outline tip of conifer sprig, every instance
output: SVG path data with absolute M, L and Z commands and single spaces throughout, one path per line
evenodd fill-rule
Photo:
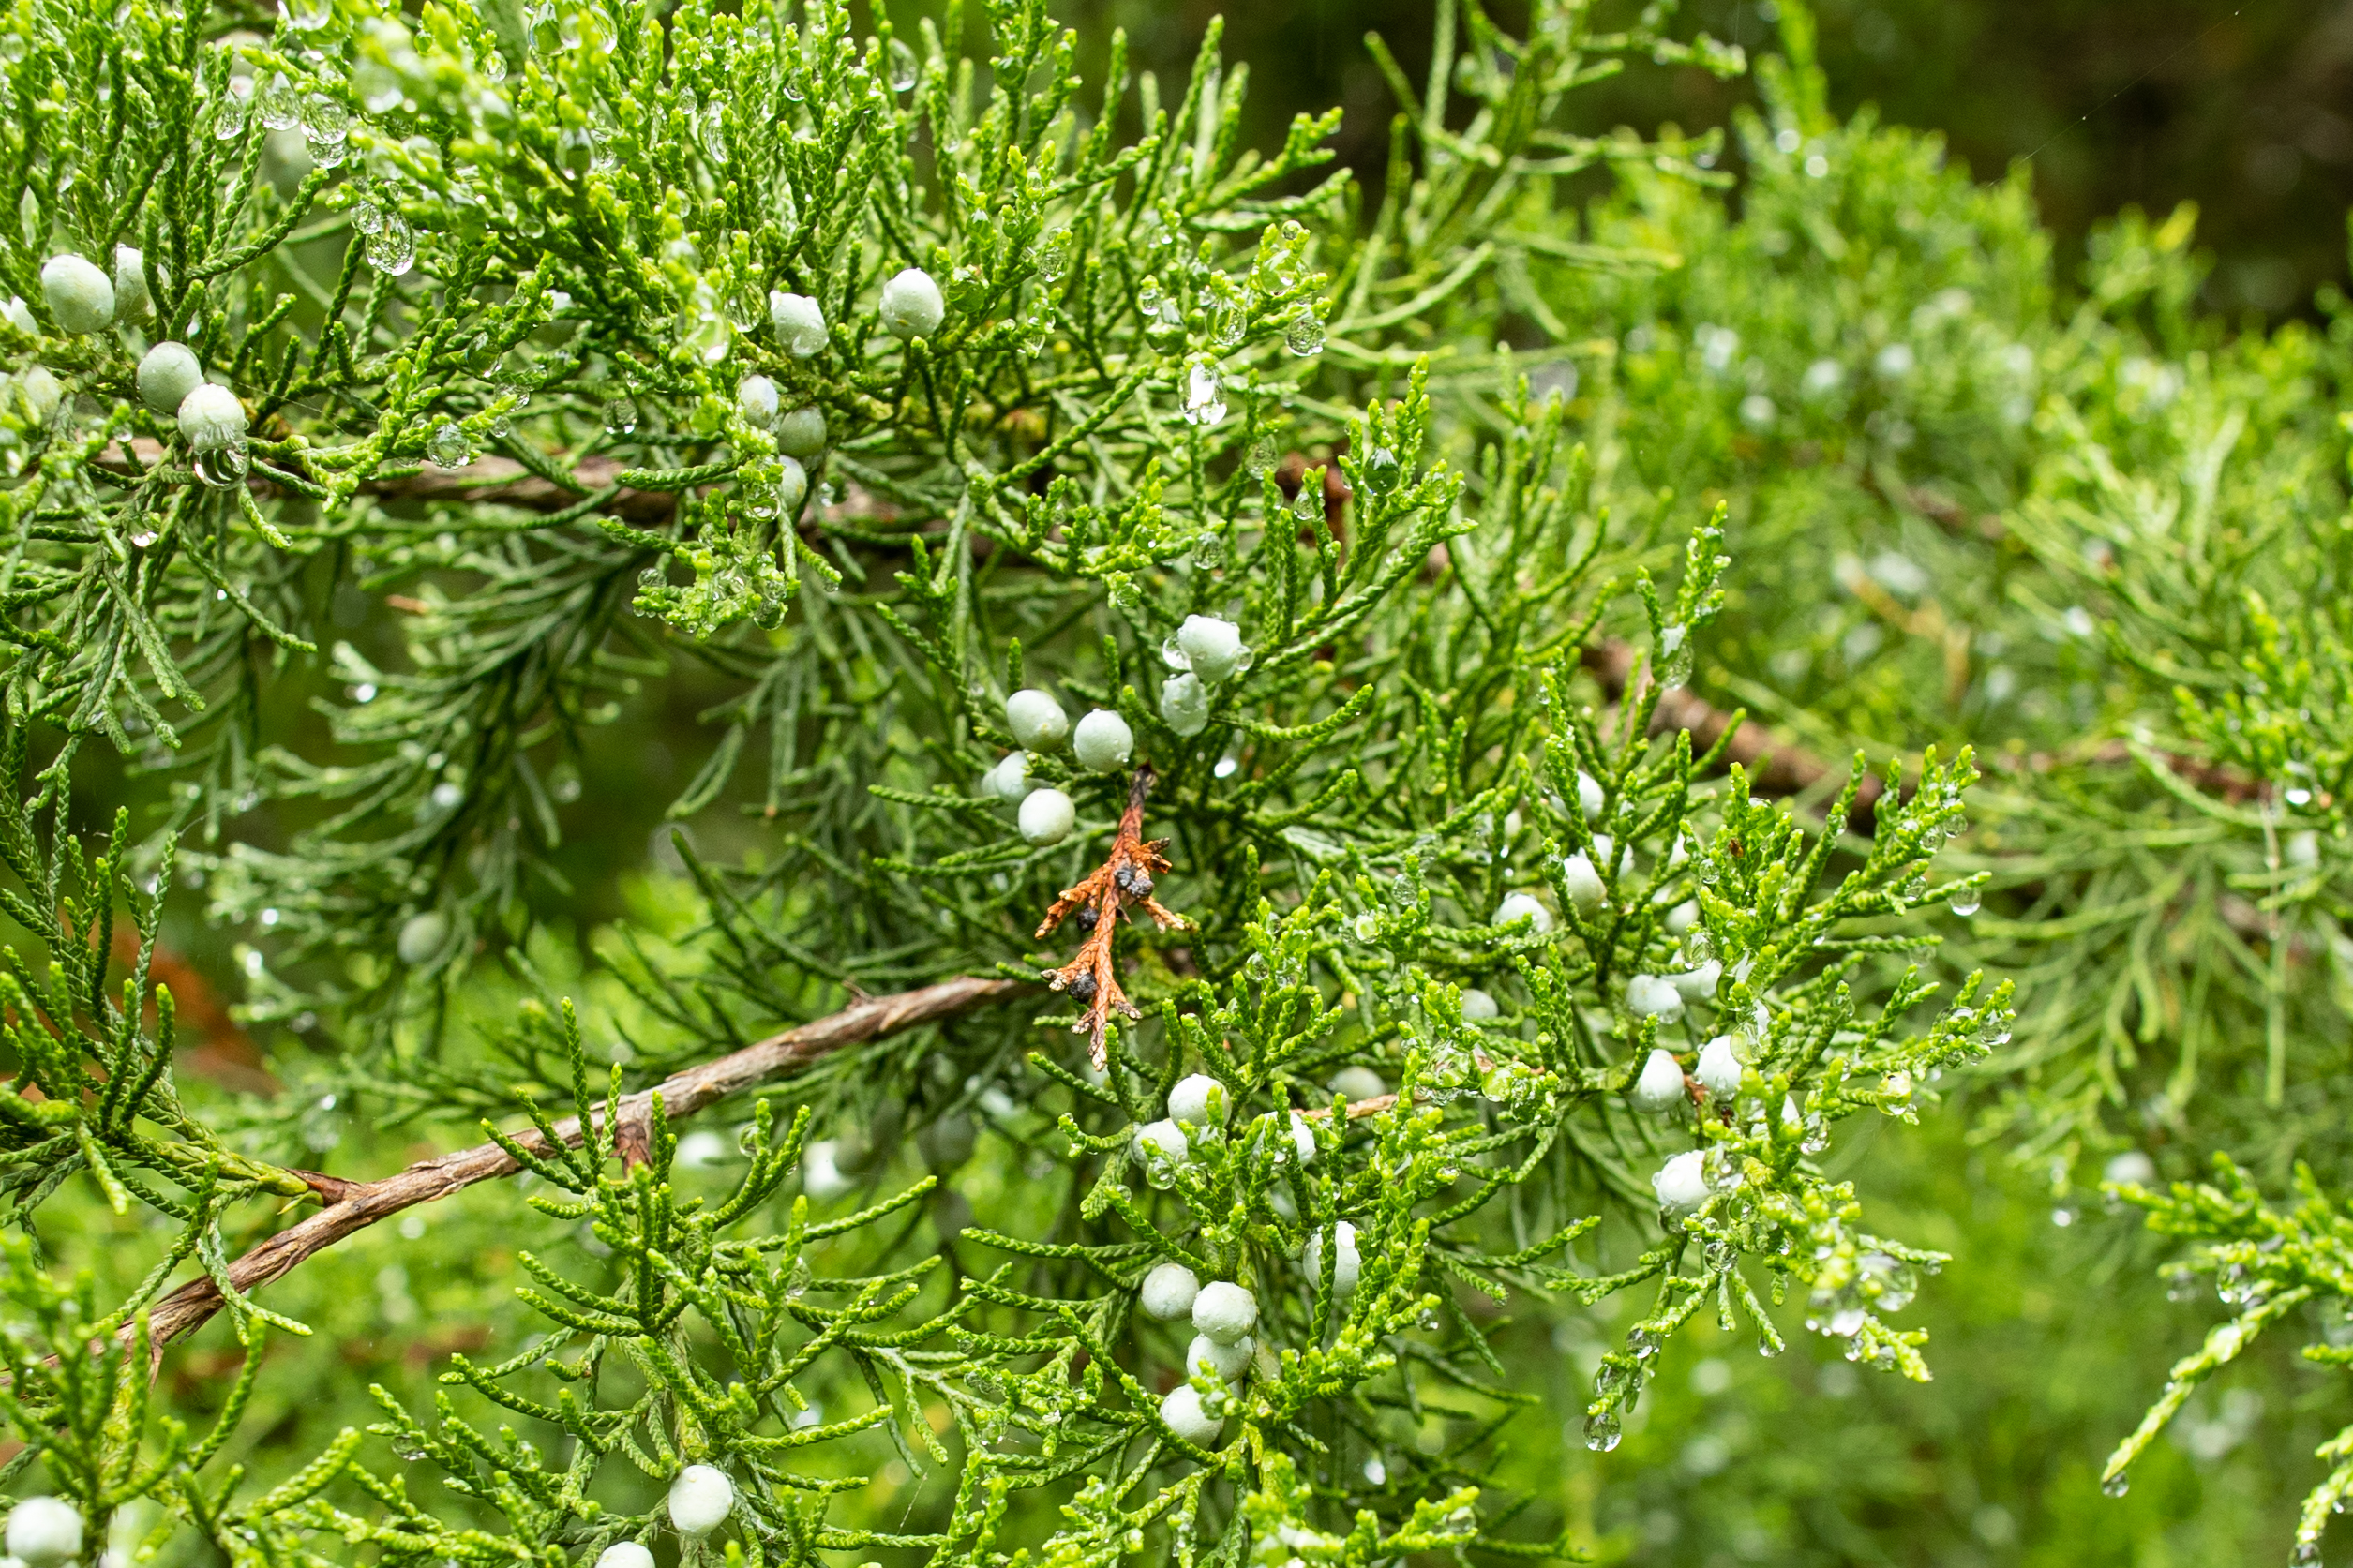
M 1142 1015 L 1119 985 L 1113 959 L 1114 933 L 1121 917 L 1139 904 L 1162 931 L 1189 927 L 1191 921 L 1161 904 L 1153 895 L 1157 877 L 1171 868 L 1163 853 L 1166 842 L 1141 839 L 1144 805 L 1157 776 L 1147 762 L 1137 767 L 1131 779 L 1128 803 L 1104 862 L 1084 879 L 1062 891 L 1039 926 L 1035 936 L 1043 940 L 1073 915 L 1086 935 L 1071 963 L 1043 972 L 1042 978 L 1053 990 L 1068 993 L 1087 1009 L 1072 1031 L 1088 1035 L 1091 1063 L 1100 1070 L 1106 1063 L 1106 1031 L 1114 1009 L 1132 1020 Z

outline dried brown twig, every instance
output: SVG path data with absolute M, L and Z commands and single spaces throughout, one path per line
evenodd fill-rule
M 1191 924 L 1153 899 L 1154 876 L 1169 870 L 1164 840 L 1147 843 L 1140 838 L 1145 801 L 1156 776 L 1147 763 L 1138 767 L 1132 781 L 1128 801 L 1107 859 L 1093 874 L 1061 893 L 1036 932 L 1037 939 L 1045 939 L 1073 912 L 1086 938 L 1071 963 L 1044 974 L 1045 982 L 1087 1006 L 1087 1012 L 1073 1031 L 1089 1034 L 1091 1061 L 1099 1071 L 1106 1065 L 1105 1035 L 1110 1012 L 1116 1008 L 1131 1020 L 1141 1016 L 1118 984 L 1113 962 L 1113 937 L 1119 916 L 1139 903 L 1162 931 Z
M 679 1119 L 742 1089 L 801 1069 L 831 1052 L 1008 998 L 1026 987 L 1016 980 L 964 977 L 903 993 L 860 999 L 838 1012 L 782 1032 L 727 1055 L 678 1072 L 654 1088 L 620 1099 L 616 1127 L 593 1126 L 599 1146 L 639 1158 L 649 1141 L 653 1099 L 660 1096 L 666 1118 Z M 242 1295 L 278 1279 L 316 1253 L 395 1214 L 519 1170 L 515 1158 L 494 1142 L 420 1161 L 391 1176 L 364 1184 L 310 1177 L 327 1200 L 327 1206 L 244 1253 L 225 1270 L 229 1284 Z M 211 1277 L 200 1277 L 157 1302 L 148 1314 L 154 1351 L 197 1329 L 224 1306 L 223 1296 Z M 577 1118 L 565 1118 L 554 1127 L 563 1144 L 578 1146 L 585 1133 Z M 515 1142 L 534 1155 L 551 1152 L 547 1141 L 534 1129 L 514 1135 Z

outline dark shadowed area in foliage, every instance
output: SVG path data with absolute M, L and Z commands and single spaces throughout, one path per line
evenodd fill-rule
M 1875 103 L 1887 122 L 1940 131 L 1979 179 L 1998 178 L 2014 158 L 2033 157 L 2037 202 L 2071 260 L 2092 223 L 2134 203 L 2160 217 L 2184 200 L 2199 204 L 2198 240 L 2217 260 L 2202 302 L 2216 310 L 2309 314 L 2315 291 L 2346 276 L 2346 210 L 2353 202 L 2353 5 L 2342 0 L 2225 5 L 2212 0 L 1828 0 L 1819 7 L 1821 56 L 1838 114 Z M 1339 155 L 1376 188 L 1386 162 L 1391 101 L 1362 42 L 1366 31 L 1380 31 L 1418 86 L 1430 60 L 1431 0 L 1312 0 L 1240 7 L 1210 0 L 1076 0 L 1060 10 L 1098 48 L 1113 23 L 1127 28 L 1140 64 L 1179 82 L 1212 15 L 1225 15 L 1227 57 L 1252 61 L 1252 141 L 1268 142 L 1294 112 L 1345 106 Z M 1726 123 L 1735 106 L 1757 101 L 1754 80 L 1638 67 L 1583 97 L 1577 116 L 1595 130 L 1624 122 L 1646 131 L 1671 118 L 1690 133 Z M 1678 36 L 1702 29 L 1756 52 L 1773 47 L 1774 0 L 1701 0 L 1683 8 Z M 1507 31 L 1524 25 L 1524 5 L 1491 8 Z

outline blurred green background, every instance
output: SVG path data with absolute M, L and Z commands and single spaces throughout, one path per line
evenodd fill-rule
M 2308 312 L 2315 289 L 2346 276 L 2347 208 L 2353 205 L 2353 0 L 1820 0 L 1821 53 L 1839 116 L 1874 103 L 1886 122 L 1939 130 L 1980 179 L 1998 178 L 2014 159 L 2031 156 L 2037 202 L 2061 243 L 2063 274 L 2091 223 L 2131 203 L 2161 215 L 2186 199 L 2201 208 L 2200 241 L 2217 258 L 2204 303 L 2219 311 Z M 1379 31 L 1417 82 L 1427 74 L 1432 0 L 1291 0 L 1239 7 L 1210 0 L 1074 0 L 1062 13 L 1098 51 L 1112 23 L 1127 28 L 1140 65 L 1181 77 L 1213 15 L 1226 15 L 1225 55 L 1252 62 L 1252 144 L 1270 144 L 1293 112 L 1344 106 L 1339 153 L 1369 184 L 1380 181 L 1393 107 L 1362 43 L 1366 31 Z M 1725 124 L 1735 106 L 1756 98 L 1751 81 L 1720 82 L 1699 69 L 1636 68 L 1578 102 L 1590 129 L 1676 122 L 1687 132 Z M 1677 33 L 1702 30 L 1757 52 L 1773 47 L 1775 0 L 1696 0 L 1683 8 Z M 1505 2 L 1490 12 L 1509 32 L 1524 25 L 1525 5 Z
M 2098 1495 L 2098 1464 L 2216 1312 L 2212 1300 L 2171 1305 L 2151 1277 L 2156 1249 L 2130 1217 L 2058 1204 L 2035 1176 L 1966 1139 L 1967 1104 L 1956 1102 L 1916 1133 L 1882 1137 L 1856 1157 L 1885 1229 L 1963 1258 L 1967 1287 L 1931 1282 L 1919 1300 L 1939 1381 L 1922 1388 L 1860 1375 L 1803 1332 L 1777 1361 L 1700 1324 L 1616 1455 L 1588 1455 L 1576 1435 L 1593 1360 L 1626 1325 L 1599 1316 L 1583 1332 L 1530 1321 L 1521 1348 L 1554 1408 L 1517 1428 L 1510 1482 L 1578 1526 L 1605 1561 L 1707 1568 L 1734 1564 L 2139 1565 L 2286 1562 L 2295 1500 L 2319 1474 L 2310 1454 L 2343 1411 L 2332 1381 L 2272 1342 L 2208 1389 L 2117 1502 Z M 2093 222 L 2131 203 L 2162 214 L 2185 199 L 2200 205 L 2209 309 L 2276 319 L 2310 312 L 2314 291 L 2344 279 L 2353 182 L 2353 0 L 2241 5 L 2102 0 L 1819 0 L 1822 56 L 1836 113 L 1875 103 L 1885 121 L 1939 129 L 1980 179 L 2031 155 L 2034 194 L 2060 244 L 2062 278 Z M 488 1190 L 373 1233 L 301 1272 L 273 1303 L 322 1327 L 316 1339 L 275 1348 L 289 1363 L 234 1458 L 313 1453 L 338 1424 L 369 1419 L 356 1389 L 379 1380 L 413 1410 L 425 1406 L 449 1351 L 514 1346 L 535 1323 L 513 1302 L 513 1197 Z M 1343 105 L 1339 156 L 1377 187 L 1393 108 L 1361 40 L 1378 29 L 1415 74 L 1430 57 L 1431 0 L 1072 0 L 1061 13 L 1084 37 L 1091 82 L 1110 25 L 1127 28 L 1141 64 L 1177 84 L 1214 13 L 1227 10 L 1226 58 L 1252 64 L 1252 143 L 1271 145 L 1293 112 Z M 699 713 L 731 689 L 710 671 L 685 666 L 589 739 L 581 800 L 565 813 L 572 933 L 683 901 L 670 878 L 633 879 L 645 861 L 677 863 L 660 815 L 712 743 Z M 1638 67 L 1578 105 L 1587 127 L 1722 125 L 1756 90 L 1689 70 Z M 377 1175 L 416 1152 L 400 1135 L 323 1127 L 311 1157 L 338 1173 Z M 1774 48 L 1772 0 L 1701 0 L 1679 22 L 1760 52 Z M 214 981 L 215 1003 L 235 999 L 233 933 L 187 920 L 173 945 Z M 393 614 L 355 594 L 328 607 L 339 632 L 377 659 L 397 656 Z M 218 1324 L 166 1374 L 201 1403 L 235 1364 Z M 692 829 L 713 856 L 731 859 L 757 837 L 748 820 L 706 812 Z M 278 1076 L 300 1092 L 314 1036 L 263 1040 Z M 401 1248 L 431 1228 L 467 1265 L 410 1272 Z M 126 792 L 96 752 L 81 782 L 83 821 Z M 902 1521 L 919 1500 L 886 1479 L 867 1501 L 877 1519 Z M 265 844 L 280 826 L 259 816 L 239 829 Z M 242 1038 L 223 1018 L 208 1033 L 223 1052 Z M 1522 7 L 1501 5 L 1497 22 L 1518 28 Z

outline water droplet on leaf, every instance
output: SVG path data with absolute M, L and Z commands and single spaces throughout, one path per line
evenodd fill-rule
M 1311 356 L 1322 352 L 1326 339 L 1326 327 L 1311 305 L 1302 306 L 1288 324 L 1285 331 L 1285 346 L 1292 354 L 1302 357 Z
M 243 441 L 219 446 L 202 449 L 195 453 L 192 461 L 193 470 L 201 482 L 217 488 L 230 488 L 243 482 L 249 469 L 249 457 Z
M 414 233 L 408 221 L 397 213 L 385 213 L 373 231 L 366 235 L 364 246 L 366 257 L 371 265 L 391 277 L 402 276 L 412 267 L 415 256 Z
M 301 99 L 289 77 L 281 72 L 275 74 L 260 95 L 257 107 L 264 127 L 273 130 L 292 129 L 301 124 L 303 119 Z
M 1048 282 L 1057 281 L 1069 272 L 1075 245 L 1067 228 L 1057 228 L 1042 235 L 1036 248 L 1035 262 L 1039 276 Z
M 434 431 L 427 443 L 427 455 L 436 465 L 446 470 L 454 470 L 464 466 L 471 458 L 470 447 L 464 429 L 454 421 L 444 421 Z

